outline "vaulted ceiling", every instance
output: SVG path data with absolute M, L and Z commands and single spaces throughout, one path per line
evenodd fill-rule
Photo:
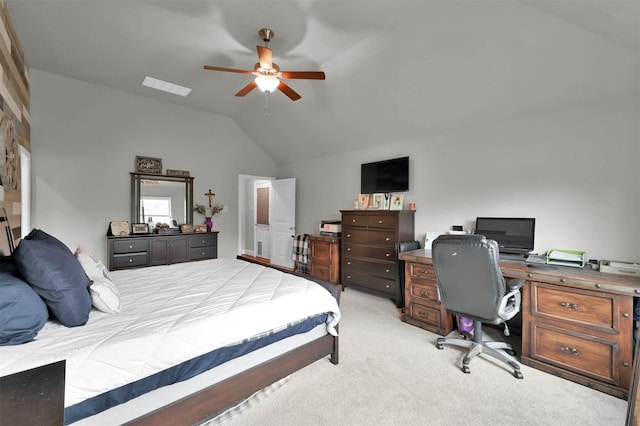
M 32 68 L 229 117 L 278 164 L 343 153 L 377 145 L 546 110 L 621 96 L 640 96 L 640 0 L 604 0 L 472 0 L 468 1 L 338 0 L 260 1 L 230 0 L 5 0 L 28 62 Z M 241 98 L 233 95 L 251 81 L 251 76 L 203 70 L 203 64 L 252 70 L 256 59 L 256 45 L 263 45 L 257 31 L 266 26 L 277 34 L 268 47 L 273 48 L 274 59 L 284 71 L 321 70 L 326 73 L 326 81 L 286 80 L 303 98 L 293 103 L 279 91 L 268 96 L 268 117 L 265 113 L 265 95 L 256 90 Z M 184 98 L 141 86 L 146 75 L 194 89 Z

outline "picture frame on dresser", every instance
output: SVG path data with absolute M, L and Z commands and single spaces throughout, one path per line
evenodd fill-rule
M 109 236 L 125 236 L 129 235 L 130 231 L 129 226 L 129 221 L 110 221 L 107 234 Z
M 391 197 L 390 208 L 388 209 L 397 211 L 398 210 L 403 210 L 404 200 L 404 194 L 392 194 Z
M 150 232 L 149 225 L 146 223 L 135 223 L 131 225 L 131 234 L 149 234 Z
M 373 203 L 372 208 L 375 209 L 380 210 L 384 208 L 384 200 L 385 198 L 383 193 L 375 193 L 377 194 L 373 194 Z

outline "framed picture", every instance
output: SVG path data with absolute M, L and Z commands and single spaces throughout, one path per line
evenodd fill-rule
M 193 232 L 193 228 L 191 224 L 184 224 L 180 225 L 180 231 L 183 233 L 189 233 Z M 205 229 L 206 231 L 206 228 Z
M 358 201 L 359 199 L 359 208 L 362 209 L 367 209 L 369 206 L 369 194 L 359 194 Z
M 404 194 L 393 194 L 392 193 L 391 198 L 390 210 L 403 210 Z
M 136 156 L 135 161 L 135 169 L 137 173 L 162 174 L 162 160 L 159 158 Z
M 196 224 L 195 227 L 195 232 L 199 232 L 198 233 L 202 232 L 206 232 L 206 224 Z
M 388 210 L 390 209 L 391 197 L 391 193 L 387 193 L 389 192 L 383 194 L 384 199 L 383 201 L 383 205 L 382 209 L 384 210 Z
M 108 235 L 113 236 L 125 236 L 129 235 L 130 230 L 129 229 L 129 221 L 112 221 L 109 225 Z
M 131 227 L 131 233 L 134 234 L 146 234 L 150 233 L 149 227 L 148 224 L 144 223 L 133 223 Z
M 375 193 L 377 194 L 373 194 L 372 206 L 370 206 L 374 209 L 378 209 L 379 210 L 384 208 L 384 200 L 385 198 L 383 193 Z

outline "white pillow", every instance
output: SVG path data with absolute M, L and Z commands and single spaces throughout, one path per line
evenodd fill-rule
M 78 246 L 75 252 L 75 255 L 89 279 L 93 281 L 98 278 L 105 278 L 112 281 L 112 279 L 106 266 L 90 251 L 80 246 Z
M 113 282 L 104 278 L 96 278 L 89 288 L 93 306 L 100 311 L 108 313 L 116 313 L 120 312 L 120 294 Z

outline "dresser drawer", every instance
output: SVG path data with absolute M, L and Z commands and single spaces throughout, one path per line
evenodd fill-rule
M 441 321 L 440 310 L 435 308 L 429 307 L 421 304 L 415 303 L 409 303 L 406 309 L 406 313 L 412 318 L 428 324 L 432 325 L 437 328 L 440 328 Z
M 619 345 L 615 342 L 597 338 L 557 328 L 547 325 L 532 325 L 532 357 L 578 373 L 612 383 L 619 383 L 620 365 Z
M 368 218 L 366 214 L 359 214 L 343 213 L 342 218 L 342 224 L 343 228 L 346 226 L 367 227 L 368 223 Z
M 139 239 L 127 238 L 129 239 L 117 240 L 113 242 L 113 250 L 114 254 L 128 253 L 143 252 L 147 251 L 147 239 Z
M 391 229 L 395 229 L 398 223 L 397 216 L 393 216 L 382 214 L 377 214 L 373 213 L 368 215 L 367 223 L 369 228 Z
M 193 235 L 189 237 L 189 244 L 190 248 L 204 247 L 213 246 L 216 244 L 216 237 L 215 233 L 210 235 Z
M 190 260 L 194 260 L 213 259 L 217 258 L 217 249 L 214 245 L 214 247 L 203 247 L 191 248 L 189 251 Z
M 345 256 L 362 257 L 390 261 L 396 261 L 396 256 L 395 247 L 388 246 L 386 247 L 372 246 L 360 244 L 349 243 L 345 243 Z
M 348 287 L 350 285 L 366 287 L 366 288 L 374 291 L 386 293 L 393 296 L 397 295 L 398 289 L 398 285 L 397 281 L 376 276 L 363 272 L 351 270 L 352 271 L 345 271 L 343 275 L 343 282 L 342 284 Z
M 424 302 L 437 303 L 439 302 L 437 286 L 436 284 L 418 284 L 412 281 L 408 286 L 409 293 L 411 302 Z
M 395 250 L 396 234 L 394 231 L 375 230 L 357 229 L 349 228 L 347 229 L 343 229 L 343 243 L 349 243 L 349 242 L 365 244 L 384 245 L 391 247 Z
M 579 325 L 597 329 L 616 334 L 619 327 L 619 318 L 615 313 L 620 311 L 617 305 L 618 297 L 611 294 L 604 294 L 574 289 L 554 287 L 533 281 L 532 285 L 533 311 L 534 315 L 551 319 L 558 319 Z
M 113 269 L 120 269 L 125 268 L 146 266 L 148 262 L 147 252 L 143 252 L 139 253 L 123 254 L 118 254 L 113 256 Z
M 347 274 L 353 271 L 363 272 L 369 274 L 376 275 L 395 280 L 398 276 L 397 264 L 394 262 L 379 262 L 345 257 L 343 268 Z

